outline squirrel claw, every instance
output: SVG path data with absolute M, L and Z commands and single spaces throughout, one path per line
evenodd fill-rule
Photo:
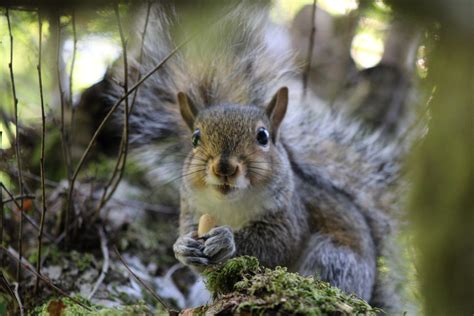
M 210 258 L 211 262 L 215 263 L 219 263 L 223 262 L 232 257 L 235 253 L 236 248 L 235 245 L 233 233 L 229 226 L 221 226 L 213 229 L 207 234 L 203 237 L 205 238 L 203 254 Z

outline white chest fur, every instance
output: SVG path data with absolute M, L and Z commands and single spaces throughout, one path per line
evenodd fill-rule
M 254 220 L 266 210 L 270 209 L 273 206 L 268 204 L 271 199 L 266 198 L 265 193 L 261 192 L 253 192 L 250 190 L 241 193 L 237 193 L 238 196 L 231 198 L 222 197 L 218 192 L 210 188 L 205 189 L 195 193 L 193 199 L 193 204 L 199 216 L 203 214 L 209 214 L 215 218 L 219 226 L 224 225 L 229 225 L 232 229 L 237 230 L 245 226 L 249 221 Z

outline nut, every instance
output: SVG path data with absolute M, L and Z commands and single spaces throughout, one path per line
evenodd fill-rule
M 198 237 L 201 237 L 207 233 L 214 227 L 216 226 L 216 221 L 214 217 L 208 214 L 205 214 L 200 217 L 198 228 Z

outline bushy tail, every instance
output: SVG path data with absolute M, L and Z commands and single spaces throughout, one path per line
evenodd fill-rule
M 140 160 L 150 168 L 150 177 L 162 184 L 170 181 L 177 184 L 181 171 L 183 159 L 190 149 L 190 132 L 180 116 L 176 100 L 177 93 L 181 91 L 186 93 L 193 103 L 203 107 L 226 103 L 265 105 L 278 88 L 284 85 L 293 74 L 291 55 L 284 32 L 269 21 L 267 5 L 248 1 L 238 4 L 227 1 L 217 9 L 209 10 L 203 8 L 202 12 L 186 15 L 186 8 L 182 8 L 184 13 L 176 14 L 174 9 L 165 5 L 154 3 L 151 8 L 141 61 L 139 49 L 135 52 L 135 60 L 130 60 L 129 82 L 136 82 L 138 73 L 144 74 L 158 64 L 181 42 L 191 37 L 189 41 L 156 72 L 139 87 L 130 121 L 130 138 L 132 146 L 139 147 L 135 152 Z M 111 104 L 123 93 L 123 88 L 117 82 L 123 82 L 123 67 L 119 63 L 110 70 L 105 78 L 109 83 L 104 95 Z M 141 47 L 140 43 L 143 21 L 138 24 L 136 47 Z M 141 11 L 136 15 L 143 20 L 147 12 Z M 209 11 L 215 13 L 209 18 Z

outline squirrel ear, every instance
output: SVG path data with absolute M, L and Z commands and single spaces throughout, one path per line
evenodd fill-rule
M 193 129 L 194 121 L 196 117 L 198 111 L 192 102 L 190 102 L 186 94 L 182 92 L 177 93 L 177 98 L 179 105 L 181 114 L 184 120 L 188 126 L 191 130 Z
M 288 102 L 288 87 L 281 87 L 273 97 L 266 109 L 266 111 L 271 123 L 272 139 L 275 143 L 278 130 L 278 128 L 286 113 Z

